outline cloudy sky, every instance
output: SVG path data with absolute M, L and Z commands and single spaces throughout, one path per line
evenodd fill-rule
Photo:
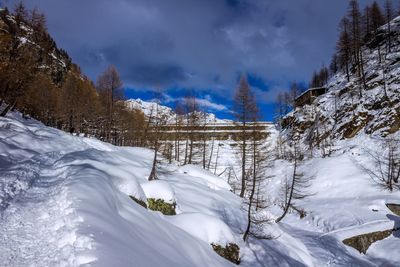
M 25 2 L 30 8 L 36 6 L 47 15 L 49 30 L 59 46 L 67 50 L 73 60 L 81 66 L 84 73 L 94 80 L 109 64 L 114 64 L 120 72 L 129 97 L 151 98 L 151 90 L 159 88 L 165 91 L 171 103 L 186 91 L 191 90 L 208 105 L 222 116 L 229 116 L 230 100 L 240 75 L 244 73 L 248 74 L 252 85 L 265 112 L 264 118 L 272 119 L 271 109 L 273 101 L 278 91 L 287 89 L 289 83 L 294 80 L 307 84 L 313 71 L 323 64 L 329 64 L 337 36 L 337 25 L 347 8 L 348 0 L 112 0 L 26 0 Z M 361 0 L 361 6 L 373 1 Z M 8 0 L 10 5 L 17 1 Z

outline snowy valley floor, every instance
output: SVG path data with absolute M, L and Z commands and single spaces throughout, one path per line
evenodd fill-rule
M 389 193 L 378 188 L 359 168 L 358 164 L 368 164 L 368 158 L 363 157 L 361 146 L 367 142 L 364 137 L 338 144 L 340 148 L 329 158 L 307 160 L 302 167 L 304 174 L 313 176 L 312 195 L 296 204 L 307 212 L 307 216 L 301 220 L 296 213 L 291 213 L 278 225 L 270 225 L 265 230 L 276 238 L 272 240 L 257 240 L 252 237 L 247 245 L 240 240 L 245 224 L 245 213 L 241 208 L 241 199 L 233 194 L 225 181 L 196 166 L 179 167 L 162 163 L 159 174 L 160 181 L 150 182 L 146 180 L 151 168 L 152 152 L 146 149 L 116 147 L 94 139 L 72 136 L 58 130 L 46 127 L 33 120 L 24 120 L 16 112 L 0 120 L 0 266 L 175 266 L 235 266 L 214 252 L 210 244 L 237 243 L 241 249 L 241 266 L 400 266 L 400 239 L 397 233 L 372 245 L 364 255 L 342 243 L 343 239 L 364 233 L 392 228 L 400 224 L 399 219 L 386 208 L 385 203 L 400 203 L 400 192 Z M 177 202 L 177 216 L 167 216 L 144 208 L 130 199 L 129 194 L 143 200 L 147 198 L 160 198 L 170 203 Z M 286 162 L 277 161 L 271 171 L 275 176 L 268 184 L 268 197 L 272 202 L 278 198 L 282 179 L 291 171 Z M 281 210 L 272 205 L 271 216 L 278 216 Z

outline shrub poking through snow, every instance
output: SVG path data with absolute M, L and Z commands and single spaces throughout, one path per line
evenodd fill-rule
M 151 210 L 155 211 L 159 211 L 165 215 L 176 215 L 176 210 L 175 212 L 176 205 L 175 201 L 171 204 L 165 202 L 164 200 L 160 199 L 149 198 L 148 201 L 148 208 Z
M 138 199 L 133 196 L 129 195 L 130 198 L 138 204 L 145 208 L 146 209 L 147 209 L 147 205 L 145 201 Z
M 240 262 L 239 253 L 240 249 L 238 245 L 233 243 L 230 243 L 228 244 L 224 247 L 218 244 L 212 243 L 211 245 L 216 253 L 228 260 L 236 264 L 239 264 Z

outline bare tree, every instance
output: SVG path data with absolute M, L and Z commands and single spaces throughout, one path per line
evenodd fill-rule
M 359 7 L 358 0 L 350 0 L 348 13 L 351 24 L 351 34 L 353 58 L 354 62 L 357 67 L 357 71 L 360 82 L 361 81 L 364 88 L 366 88 L 366 85 L 364 69 L 363 54 L 362 47 L 361 14 Z M 359 93 L 360 99 L 362 96 L 362 87 L 359 85 Z
M 192 164 L 195 135 L 195 129 L 197 124 L 198 118 L 198 107 L 196 99 L 193 95 L 194 94 L 189 94 L 191 95 L 186 96 L 184 100 L 185 115 L 186 125 L 186 133 L 185 154 L 184 165 L 188 164 Z
M 366 40 L 371 32 L 372 25 L 371 20 L 371 7 L 367 5 L 364 9 L 364 12 L 361 18 L 362 20 L 362 34 L 364 38 Z
M 364 171 L 369 174 L 369 175 L 376 183 L 382 187 L 392 191 L 400 188 L 399 180 L 400 176 L 400 141 L 396 139 L 392 138 L 387 138 L 380 141 L 383 151 L 374 151 L 366 150 L 367 154 L 370 155 L 374 163 L 372 167 L 361 166 Z
M 206 163 L 207 145 L 207 137 L 208 139 L 207 132 L 207 124 L 208 126 L 207 118 L 207 114 L 204 110 L 202 113 L 201 111 L 202 127 L 202 165 L 203 169 L 206 169 Z
M 155 115 L 151 118 L 152 123 L 151 126 L 152 140 L 154 153 L 152 167 L 151 172 L 148 178 L 149 181 L 158 179 L 157 172 L 157 157 L 160 146 L 161 132 L 161 127 L 165 124 L 166 120 L 166 118 L 160 112 L 160 103 L 162 99 L 162 95 L 161 91 L 156 91 L 154 100 L 155 104 L 153 107 L 155 110 L 153 114 Z
M 344 70 L 346 74 L 347 80 L 348 81 L 350 81 L 350 68 L 351 46 L 351 38 L 349 32 L 349 27 L 350 22 L 349 21 L 346 17 L 341 20 L 340 26 L 340 33 L 336 48 L 337 50 L 338 58 L 340 69 Z
M 306 191 L 311 184 L 311 177 L 305 177 L 303 173 L 299 172 L 298 167 L 299 169 L 300 161 L 302 160 L 303 156 L 300 150 L 299 140 L 298 137 L 295 137 L 295 140 L 292 145 L 293 153 L 292 157 L 293 159 L 293 169 L 291 178 L 291 182 L 285 185 L 285 204 L 283 214 L 275 220 L 276 223 L 280 222 L 287 214 L 290 208 L 295 209 L 293 210 L 299 211 L 299 209 L 295 207 L 292 203 L 294 199 L 300 199 L 304 198 L 309 195 Z M 304 211 L 301 211 L 300 216 L 303 216 Z
M 175 159 L 179 164 L 180 160 L 180 142 L 182 138 L 181 131 L 183 126 L 183 122 L 184 110 L 180 101 L 177 101 L 175 107 L 175 142 L 174 147 L 175 151 L 174 156 Z
M 339 66 L 338 57 L 336 53 L 334 53 L 332 57 L 331 62 L 329 66 L 330 75 L 331 77 L 338 72 L 339 68 Z
M 257 238 L 266 238 L 270 240 L 271 236 L 264 233 L 264 224 L 271 222 L 270 218 L 265 215 L 265 208 L 267 208 L 267 201 L 265 198 L 265 192 L 259 189 L 264 186 L 263 182 L 270 177 L 265 174 L 266 164 L 272 163 L 269 151 L 265 151 L 262 147 L 263 141 L 264 141 L 261 134 L 257 128 L 256 120 L 254 120 L 251 127 L 252 128 L 250 137 L 251 141 L 251 157 L 252 165 L 248 172 L 248 177 L 246 185 L 248 187 L 246 191 L 247 193 L 244 199 L 244 205 L 246 206 L 247 216 L 247 225 L 242 240 L 247 241 L 249 234 Z
M 101 99 L 103 103 L 102 104 L 104 108 L 106 128 L 105 133 L 105 139 L 106 141 L 115 143 L 115 137 L 116 133 L 114 127 L 114 123 L 115 103 L 123 98 L 122 86 L 122 82 L 117 71 L 115 67 L 111 65 L 106 70 L 103 74 L 100 75 L 97 81 L 97 89 L 99 93 Z
M 390 0 L 386 0 L 385 3 L 385 12 L 387 27 L 387 53 L 390 53 L 391 51 L 391 21 L 393 18 L 393 10 L 392 1 Z
M 241 145 L 241 166 L 242 172 L 240 197 L 244 197 L 246 181 L 246 166 L 247 132 L 247 126 L 248 122 L 254 121 L 257 116 L 257 105 L 254 96 L 252 92 L 245 76 L 242 76 L 240 80 L 239 85 L 235 93 L 234 98 L 234 110 L 236 118 L 241 127 L 241 133 L 240 137 Z
M 371 6 L 371 27 L 373 38 L 376 38 L 377 36 L 379 27 L 383 25 L 385 20 L 380 7 L 376 1 L 375 0 Z M 380 64 L 382 59 L 381 54 L 381 47 L 379 43 L 378 45 L 378 50 L 379 62 Z

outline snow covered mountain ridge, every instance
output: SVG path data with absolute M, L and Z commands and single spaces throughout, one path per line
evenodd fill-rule
M 149 117 L 151 116 L 155 116 L 157 105 L 155 102 L 145 101 L 139 98 L 134 99 L 129 99 L 124 102 L 128 108 L 133 109 L 141 110 L 145 116 Z M 159 116 L 167 118 L 167 122 L 172 123 L 176 120 L 176 114 L 173 109 L 167 106 L 160 104 L 158 108 L 159 108 Z M 232 124 L 233 122 L 232 120 L 224 119 L 220 119 L 215 116 L 215 114 L 205 112 L 207 113 L 201 115 L 201 119 L 205 117 L 206 123 L 221 124 Z

